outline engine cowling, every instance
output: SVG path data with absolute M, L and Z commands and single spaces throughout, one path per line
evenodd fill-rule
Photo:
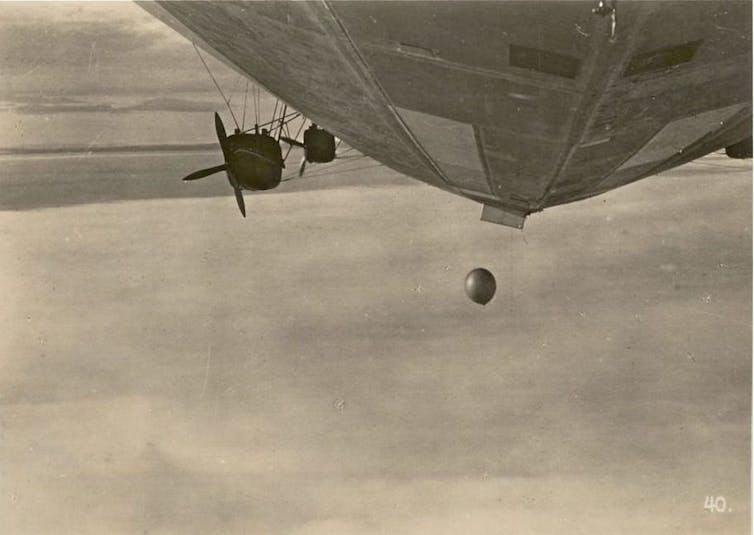
M 729 146 L 725 148 L 726 155 L 731 158 L 740 159 L 747 159 L 752 158 L 752 137 L 749 137 L 735 144 Z
M 229 156 L 229 169 L 238 183 L 243 189 L 256 190 L 268 190 L 277 187 L 281 181 L 282 175 L 283 163 L 281 147 L 276 139 L 265 133 L 255 134 L 236 134 L 228 138 Z
M 335 158 L 336 146 L 334 136 L 328 132 L 312 124 L 304 133 L 304 143 L 305 157 L 308 162 L 319 163 L 327 163 L 332 162 Z

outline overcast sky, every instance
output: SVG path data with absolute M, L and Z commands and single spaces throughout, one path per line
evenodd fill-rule
M 215 110 L 222 111 L 222 101 L 193 49 L 191 43 L 132 2 L 40 3 L 0 2 L 0 125 L 0 147 L 39 145 L 198 143 L 214 141 L 211 113 Z M 212 71 L 236 107 L 240 110 L 245 82 L 237 73 L 205 54 Z

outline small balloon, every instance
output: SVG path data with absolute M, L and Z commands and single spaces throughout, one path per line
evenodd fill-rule
M 495 294 L 496 290 L 496 283 L 494 275 L 486 269 L 482 268 L 476 268 L 468 273 L 465 282 L 465 290 L 469 298 L 473 301 L 484 306 L 491 301 Z

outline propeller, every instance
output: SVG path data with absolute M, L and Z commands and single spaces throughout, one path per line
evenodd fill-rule
M 234 179 L 232 175 L 228 170 L 229 166 L 229 150 L 227 144 L 227 134 L 223 123 L 218 113 L 216 111 L 214 116 L 216 132 L 225 162 L 223 164 L 193 172 L 182 179 L 184 181 L 191 181 L 200 179 L 225 170 L 229 181 L 234 190 L 237 203 L 242 216 L 246 217 L 245 203 L 241 189 Z

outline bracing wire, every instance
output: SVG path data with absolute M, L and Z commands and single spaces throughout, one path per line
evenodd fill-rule
M 235 96 L 235 92 L 240 82 L 244 78 L 243 75 L 239 75 L 239 76 L 234 83 L 232 87 L 228 98 L 228 103 L 232 103 L 233 99 Z
M 272 135 L 279 128 L 281 128 L 301 116 L 303 115 L 299 112 L 294 111 L 285 115 L 281 115 L 266 123 L 265 124 L 271 125 L 270 134 Z M 285 105 L 286 110 L 288 105 Z
M 293 139 L 298 139 L 298 137 L 303 129 L 306 123 L 306 119 L 304 119 L 301 124 Z M 292 145 L 289 145 L 288 149 L 283 160 L 286 161 L 293 147 Z M 287 129 L 287 124 L 286 127 Z
M 285 118 L 285 125 L 291 122 L 302 115 L 300 112 L 290 112 Z M 279 119 L 271 120 L 264 123 L 259 124 L 256 126 L 263 127 L 271 126 L 275 123 L 279 121 Z M 244 131 L 245 132 L 252 130 L 251 128 Z
M 200 53 L 198 48 L 195 43 L 191 42 L 196 52 L 209 75 L 224 101 L 230 113 L 237 128 L 239 128 L 239 126 L 235 116 L 230 105 L 229 100 L 225 96 L 217 81 L 214 76 L 211 72 L 206 62 Z
M 276 99 L 275 106 L 272 115 L 272 119 L 270 122 L 271 124 L 275 122 L 276 120 L 277 111 L 278 109 L 279 99 Z
M 295 173 L 283 177 L 282 181 L 294 180 L 294 179 L 314 177 L 329 174 L 338 174 L 350 170 L 359 170 L 367 167 L 350 168 L 352 169 L 344 168 L 343 165 L 357 163 L 357 160 L 367 159 L 369 157 L 358 152 L 349 156 L 343 156 L 343 154 L 349 150 L 354 150 L 350 146 L 347 150 L 342 152 L 337 156 L 335 161 L 328 164 L 322 165 L 320 169 L 312 173 L 308 173 L 305 177 L 300 177 Z M 377 162 L 377 165 L 384 165 Z M 337 171 L 332 171 L 337 168 Z
M 285 125 L 285 115 L 287 111 L 287 103 L 283 108 L 283 110 L 280 118 L 280 122 L 278 126 L 277 141 L 279 142 L 282 134 L 282 130 L 284 125 Z
M 242 124 L 241 128 L 243 131 L 245 124 L 245 119 L 247 103 L 247 96 L 249 83 L 247 79 L 244 95 L 243 109 Z
M 255 83 L 254 88 L 254 97 L 255 119 L 255 125 L 258 124 L 259 120 L 259 99 L 260 99 L 258 86 Z
M 306 178 L 312 178 L 326 175 L 330 176 L 343 173 L 350 172 L 354 172 L 384 166 L 384 164 L 378 163 L 374 163 L 367 165 L 355 168 L 341 169 L 337 171 L 331 173 L 330 168 L 316 172 L 318 173 L 308 174 L 304 177 L 300 177 L 293 175 L 283 178 L 280 182 L 284 182 Z

